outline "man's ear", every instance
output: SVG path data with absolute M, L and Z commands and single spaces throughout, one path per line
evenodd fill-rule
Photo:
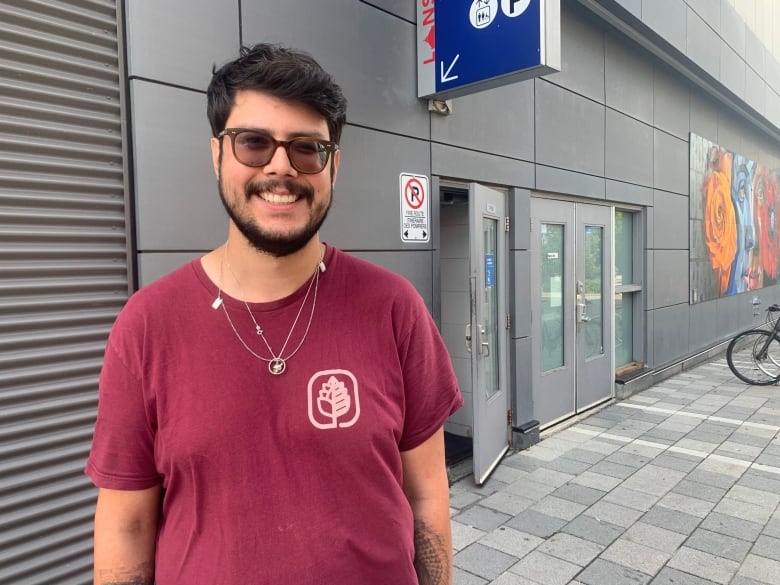
M 338 172 L 340 161 L 340 150 L 335 150 L 332 156 L 331 179 L 331 184 L 332 188 L 335 187 L 336 180 Z
M 220 161 L 220 153 L 221 139 L 212 136 L 210 143 L 212 156 L 213 168 L 216 177 L 219 179 L 220 171 L 219 173 Z

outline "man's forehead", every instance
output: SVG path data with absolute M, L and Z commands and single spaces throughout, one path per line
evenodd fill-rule
M 293 123 L 302 127 L 295 132 L 308 129 L 316 134 L 327 133 L 328 125 L 326 119 L 312 107 L 299 101 L 282 99 L 263 91 L 251 90 L 241 90 L 236 92 L 230 114 L 228 118 L 228 125 L 252 128 L 266 129 L 270 126 Z

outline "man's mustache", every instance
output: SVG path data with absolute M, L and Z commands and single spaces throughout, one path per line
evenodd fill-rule
M 248 201 L 255 193 L 272 192 L 279 190 L 284 190 L 293 195 L 311 200 L 314 194 L 313 188 L 309 185 L 297 183 L 291 180 L 268 180 L 264 181 L 258 181 L 247 183 L 245 190 L 245 195 Z

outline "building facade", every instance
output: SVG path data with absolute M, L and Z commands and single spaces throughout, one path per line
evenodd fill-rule
M 523 447 L 541 430 L 716 353 L 735 332 L 757 323 L 778 292 L 774 221 L 780 153 L 780 9 L 772 3 L 709 0 L 562 0 L 560 4 L 561 71 L 443 102 L 417 98 L 417 6 L 415 0 L 249 1 L 183 0 L 140 2 L 42 0 L 30 3 L 1 1 L 0 124 L 0 308 L 0 457 L 4 464 L 0 480 L 0 583 L 90 583 L 91 516 L 95 492 L 81 472 L 89 448 L 103 344 L 114 317 L 132 291 L 223 242 L 225 221 L 211 166 L 205 92 L 213 67 L 233 57 L 242 43 L 279 42 L 311 52 L 343 87 L 350 103 L 333 208 L 321 235 L 327 242 L 405 275 L 417 287 L 441 328 L 468 403 L 447 422 L 446 431 L 473 439 L 475 480 L 482 481 L 510 443 Z M 401 231 L 405 176 L 427 178 L 427 240 L 407 241 Z

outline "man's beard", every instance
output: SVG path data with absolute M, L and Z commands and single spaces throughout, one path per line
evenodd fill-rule
M 218 182 L 220 198 L 230 218 L 252 247 L 259 251 L 275 257 L 282 257 L 290 255 L 300 250 L 316 235 L 326 218 L 332 202 L 332 187 L 326 204 L 322 204 L 312 207 L 309 220 L 300 230 L 284 234 L 277 234 L 268 232 L 253 219 L 240 217 L 237 205 L 232 205 L 227 201 L 224 191 L 222 179 L 220 175 Z M 258 193 L 265 192 L 271 192 L 275 189 L 282 188 L 291 194 L 298 196 L 313 205 L 314 197 L 313 189 L 308 185 L 302 185 L 290 180 L 251 181 L 244 189 L 244 197 L 247 202 Z

